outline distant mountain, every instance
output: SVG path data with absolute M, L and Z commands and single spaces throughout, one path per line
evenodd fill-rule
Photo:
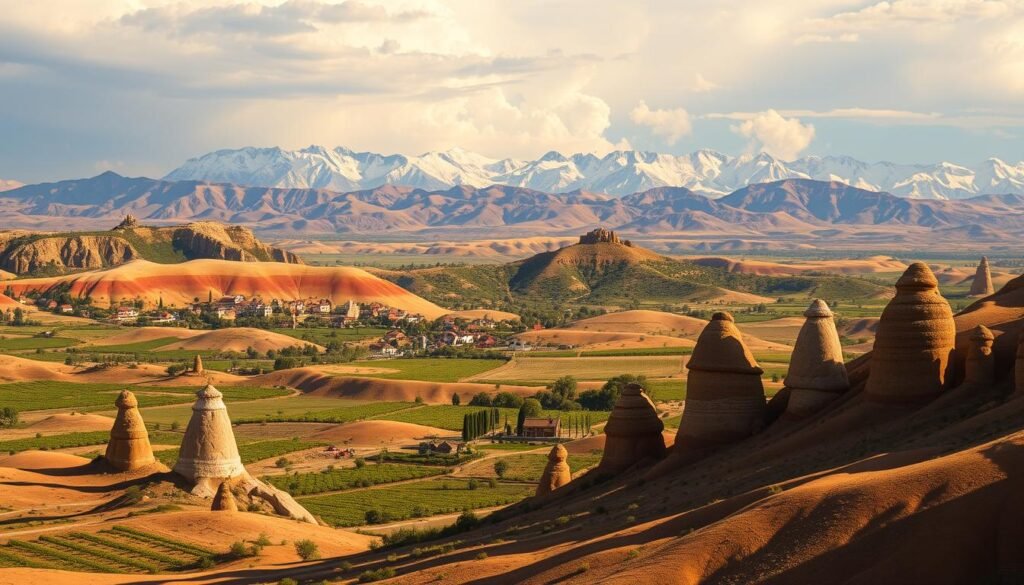
M 108 172 L 93 178 L 27 186 L 0 193 L 0 209 L 9 225 L 17 225 L 19 216 L 39 223 L 40 218 L 61 217 L 71 220 L 118 221 L 128 212 L 143 220 L 164 224 L 209 220 L 249 225 L 263 230 L 296 233 L 379 233 L 454 229 L 493 233 L 496 228 L 515 228 L 535 235 L 567 233 L 603 226 L 634 234 L 712 235 L 742 237 L 767 234 L 786 235 L 827 232 L 829 228 L 869 226 L 931 230 L 983 226 L 983 230 L 1003 230 L 1009 234 L 1024 232 L 1024 195 L 987 195 L 959 201 L 908 199 L 838 183 L 796 178 L 748 186 L 715 200 L 684 188 L 659 187 L 617 198 L 586 191 L 552 193 L 511 186 L 472 187 L 462 186 L 433 190 L 394 186 L 347 192 L 318 189 L 281 189 L 186 181 L 175 182 L 142 178 L 127 178 Z M 899 229 L 888 233 L 902 235 Z
M 868 163 L 844 156 L 807 157 L 787 162 L 763 154 L 732 157 L 707 149 L 680 156 L 638 151 L 614 151 L 600 158 L 592 154 L 563 155 L 552 151 L 535 160 L 495 159 L 457 149 L 411 156 L 357 152 L 341 147 L 312 146 L 292 151 L 274 147 L 216 151 L 188 161 L 164 177 L 171 181 L 193 180 L 261 187 L 316 189 L 347 191 L 371 189 L 385 185 L 400 185 L 438 191 L 457 185 L 484 187 L 496 184 L 560 193 L 582 190 L 620 196 L 660 187 L 682 187 L 714 197 L 724 195 L 749 185 L 789 179 L 808 179 L 842 182 L 862 189 L 888 192 L 900 197 L 930 199 L 961 199 L 989 193 L 1024 193 L 1024 161 L 1014 164 L 992 158 L 972 167 L 950 163 L 909 165 L 884 162 Z
M 17 181 L 11 180 L 0 179 L 0 192 L 9 190 L 17 188 L 23 186 L 23 184 Z

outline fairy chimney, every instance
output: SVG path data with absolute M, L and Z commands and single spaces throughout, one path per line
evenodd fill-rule
M 987 296 L 993 294 L 994 292 L 988 258 L 983 256 L 977 267 L 976 273 L 971 286 L 969 294 L 972 296 Z
M 766 404 L 761 376 L 763 372 L 746 346 L 731 314 L 717 311 L 701 333 L 688 364 L 687 398 L 675 443 L 687 441 L 712 444 L 729 442 L 744 438 L 757 432 L 763 424 Z
M 570 468 L 567 462 L 568 453 L 563 445 L 557 444 L 551 450 L 548 457 L 548 462 L 542 474 L 537 488 L 536 495 L 542 495 L 553 491 L 567 484 L 571 481 L 571 473 Z
M 664 426 L 658 415 L 654 405 L 639 384 L 628 384 L 616 402 L 604 428 L 606 438 L 605 449 L 598 469 L 603 473 L 615 473 L 626 469 L 643 460 L 663 457 L 666 450 L 662 433 Z
M 203 374 L 204 370 L 202 359 L 200 354 L 196 354 L 194 358 L 194 362 L 192 372 L 194 374 Z
M 211 505 L 211 511 L 219 511 L 234 512 L 238 511 L 237 503 L 233 494 L 227 482 L 221 482 Z
M 174 471 L 181 475 L 195 484 L 200 493 L 212 495 L 213 487 L 222 481 L 245 473 L 222 395 L 211 383 L 197 393 L 197 399 L 192 408 L 193 412 L 186 429 Z
M 138 401 L 132 392 L 124 389 L 115 401 L 118 411 L 111 432 L 105 455 L 105 459 L 115 468 L 122 471 L 132 471 L 153 464 L 155 460 L 143 419 L 138 409 Z
M 918 262 L 911 264 L 896 283 L 896 294 L 883 311 L 879 322 L 871 360 L 871 371 L 865 388 L 866 398 L 873 402 L 914 405 L 928 401 L 942 392 L 945 387 L 955 340 L 955 324 L 949 304 L 939 293 L 937 280 L 927 265 Z
M 978 324 L 972 332 L 969 339 L 970 343 L 965 362 L 965 372 L 964 383 L 977 387 L 985 387 L 991 385 L 994 381 L 994 362 L 993 345 L 995 337 L 991 330 L 986 326 Z
M 816 412 L 849 388 L 849 381 L 843 358 L 842 348 L 832 312 L 824 301 L 816 298 L 804 313 L 806 319 L 799 332 L 791 358 L 790 367 L 784 382 L 790 393 L 786 408 L 786 416 L 802 418 Z

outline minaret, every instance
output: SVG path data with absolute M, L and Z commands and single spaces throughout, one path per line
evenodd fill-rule
M 994 289 L 992 281 L 988 258 L 983 256 L 977 268 L 975 276 L 972 282 L 969 294 L 972 296 L 987 296 L 994 293 Z

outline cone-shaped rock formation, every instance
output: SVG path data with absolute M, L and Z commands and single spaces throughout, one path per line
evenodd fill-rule
M 790 368 L 784 382 L 790 393 L 786 407 L 786 416 L 804 417 L 816 412 L 849 388 L 849 380 L 843 359 L 842 348 L 831 310 L 823 300 L 815 299 L 804 314 L 806 320 L 798 335 L 790 363 Z
M 714 314 L 699 336 L 688 364 L 687 398 L 675 443 L 690 442 L 714 444 L 729 442 L 744 438 L 758 431 L 763 424 L 766 404 L 761 376 L 763 372 L 746 346 L 732 316 L 724 311 Z
M 663 434 L 664 425 L 658 416 L 654 405 L 638 384 L 629 384 L 622 392 L 615 404 L 604 429 L 606 436 L 605 449 L 599 467 L 600 473 L 614 473 L 626 469 L 643 460 L 663 457 L 666 451 Z
M 571 481 L 571 471 L 567 461 L 568 453 L 563 445 L 559 444 L 553 447 L 548 456 L 548 462 L 544 470 L 537 488 L 536 495 L 542 495 L 555 490 L 567 484 Z
M 233 493 L 230 488 L 227 482 L 221 482 L 212 503 L 211 511 L 221 511 L 234 512 L 238 511 L 237 503 Z
M 204 370 L 202 359 L 200 354 L 196 354 L 194 358 L 194 362 L 192 372 L 194 374 L 203 374 Z
M 990 386 L 994 381 L 994 362 L 993 345 L 995 337 L 991 330 L 987 327 L 979 324 L 975 327 L 970 337 L 970 344 L 965 363 L 965 372 L 964 383 L 976 387 L 983 387 Z
M 185 432 L 177 463 L 174 467 L 174 471 L 196 484 L 205 483 L 210 484 L 209 480 L 224 480 L 244 474 L 245 470 L 241 462 L 231 424 L 220 392 L 210 384 L 197 393 L 197 399 L 192 408 L 193 412 Z M 207 485 L 202 491 L 212 492 L 212 485 Z
M 969 294 L 972 296 L 987 296 L 993 294 L 994 290 L 988 259 L 983 256 L 977 268 L 975 276 L 972 283 Z
M 132 392 L 124 389 L 115 401 L 118 411 L 111 432 L 105 455 L 105 459 L 115 468 L 122 471 L 131 471 L 153 464 L 155 460 L 143 419 L 138 409 L 138 401 Z
M 883 311 L 879 322 L 871 360 L 871 368 L 865 391 L 867 400 L 883 403 L 916 404 L 926 402 L 941 393 L 945 386 L 955 339 L 955 324 L 949 304 L 939 293 L 937 280 L 927 265 L 918 262 L 911 264 L 896 284 L 896 294 Z

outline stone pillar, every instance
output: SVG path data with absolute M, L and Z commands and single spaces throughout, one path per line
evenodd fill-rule
M 132 471 L 152 464 L 156 461 L 148 438 L 148 433 L 141 415 L 138 409 L 138 401 L 131 391 L 123 390 L 115 401 L 118 411 L 111 432 L 105 455 L 105 459 L 115 468 L 122 471 Z

